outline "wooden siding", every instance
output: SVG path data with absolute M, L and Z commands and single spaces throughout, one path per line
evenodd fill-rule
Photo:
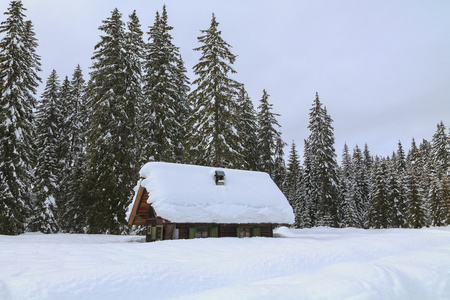
M 150 226 L 156 226 L 162 224 L 164 229 L 163 235 L 165 240 L 171 239 L 175 239 L 175 231 L 178 230 L 178 239 L 190 239 L 190 228 L 217 228 L 217 237 L 238 237 L 238 228 L 258 228 L 260 229 L 252 232 L 259 232 L 258 236 L 265 237 L 273 237 L 273 228 L 278 224 L 264 223 L 256 223 L 234 224 L 203 223 L 171 223 L 168 221 L 161 218 L 162 222 L 156 222 L 156 219 L 155 219 L 147 223 Z M 152 241 L 151 239 L 147 234 L 146 242 Z

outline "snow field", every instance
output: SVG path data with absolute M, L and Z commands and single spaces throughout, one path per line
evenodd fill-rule
M 450 228 L 372 230 L 319 228 L 295 230 L 280 227 L 275 234 L 281 238 L 234 238 L 179 240 L 150 243 L 140 243 L 144 239 L 134 236 L 82 235 L 58 234 L 54 235 L 28 234 L 17 236 L 0 236 L 0 299 L 132 299 L 137 298 L 158 299 L 450 299 Z

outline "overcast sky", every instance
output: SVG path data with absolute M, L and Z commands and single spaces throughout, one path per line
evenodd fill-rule
M 238 0 L 216 1 L 98 0 L 23 0 L 27 17 L 34 25 L 39 44 L 38 53 L 42 58 L 43 70 L 40 74 L 44 85 L 52 69 L 56 70 L 60 77 L 71 76 L 76 65 L 80 64 L 87 80 L 95 43 L 99 42 L 101 21 L 111 16 L 111 11 L 117 7 L 127 22 L 129 14 L 136 10 L 145 33 L 153 23 L 156 11 L 166 4 L 175 45 L 179 47 L 192 81 L 192 68 L 198 61 L 200 54 L 192 49 L 201 45 L 196 41 L 201 29 L 209 29 L 212 13 L 215 13 L 223 37 L 232 47 L 233 54 L 238 55 L 234 68 L 238 73 L 232 77 L 244 84 L 256 108 L 265 88 L 268 92 L 282 127 L 283 139 L 290 145 L 294 139 L 301 154 L 303 149 L 303 141 L 308 135 L 308 114 L 317 91 L 334 122 L 337 155 L 340 163 L 344 142 L 352 149 L 357 143 L 362 149 L 367 142 L 372 154 L 387 156 L 397 149 L 398 139 L 408 150 L 413 137 L 419 142 L 423 139 L 431 140 L 438 122 L 443 121 L 448 129 L 450 125 L 450 1 L 416 1 L 370 0 L 340 1 L 294 0 L 290 1 Z M 0 12 L 6 12 L 9 0 L 0 0 Z

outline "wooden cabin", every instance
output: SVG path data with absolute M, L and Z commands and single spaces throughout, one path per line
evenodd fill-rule
M 128 225 L 146 226 L 147 230 L 146 241 L 216 237 L 250 237 L 255 236 L 272 237 L 274 228 L 281 225 L 288 225 L 294 223 L 294 216 L 292 208 L 285 197 L 267 173 L 189 165 L 157 162 L 146 163 L 140 172 L 141 179 L 135 189 L 135 197 L 128 210 Z

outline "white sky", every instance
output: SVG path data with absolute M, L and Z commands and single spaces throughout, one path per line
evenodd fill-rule
M 320 1 L 294 0 L 290 1 L 238 0 L 217 1 L 201 0 L 192 1 L 98 0 L 23 0 L 27 17 L 33 22 L 39 43 L 38 53 L 42 58 L 43 71 L 40 75 L 44 84 L 52 69 L 56 69 L 61 79 L 66 75 L 71 76 L 76 65 L 80 64 L 87 80 L 94 46 L 99 40 L 101 21 L 109 17 L 116 6 L 124 16 L 123 20 L 128 22 L 128 16 L 135 8 L 145 33 L 153 23 L 156 10 L 161 11 L 163 4 L 167 5 L 169 25 L 173 26 L 174 44 L 180 48 L 190 79 L 194 79 L 192 69 L 201 54 L 191 49 L 199 46 L 197 39 L 201 29 L 209 28 L 212 12 L 216 15 L 223 38 L 233 47 L 232 52 L 239 56 L 234 66 L 238 73 L 232 77 L 244 84 L 256 107 L 264 89 L 270 94 L 269 101 L 274 104 L 274 112 L 281 114 L 279 121 L 282 126 L 283 138 L 289 144 L 295 139 L 299 152 L 303 151 L 303 140 L 310 134 L 307 128 L 309 111 L 317 91 L 334 122 L 337 155 L 340 162 L 344 141 L 352 149 L 357 143 L 362 149 L 367 142 L 372 154 L 389 155 L 396 149 L 399 139 L 407 150 L 413 137 L 419 142 L 424 138 L 430 140 L 436 129 L 436 124 L 442 120 L 446 126 L 450 127 L 450 1 L 392 1 L 388 0 Z M 0 12 L 6 12 L 9 0 L 0 0 Z

